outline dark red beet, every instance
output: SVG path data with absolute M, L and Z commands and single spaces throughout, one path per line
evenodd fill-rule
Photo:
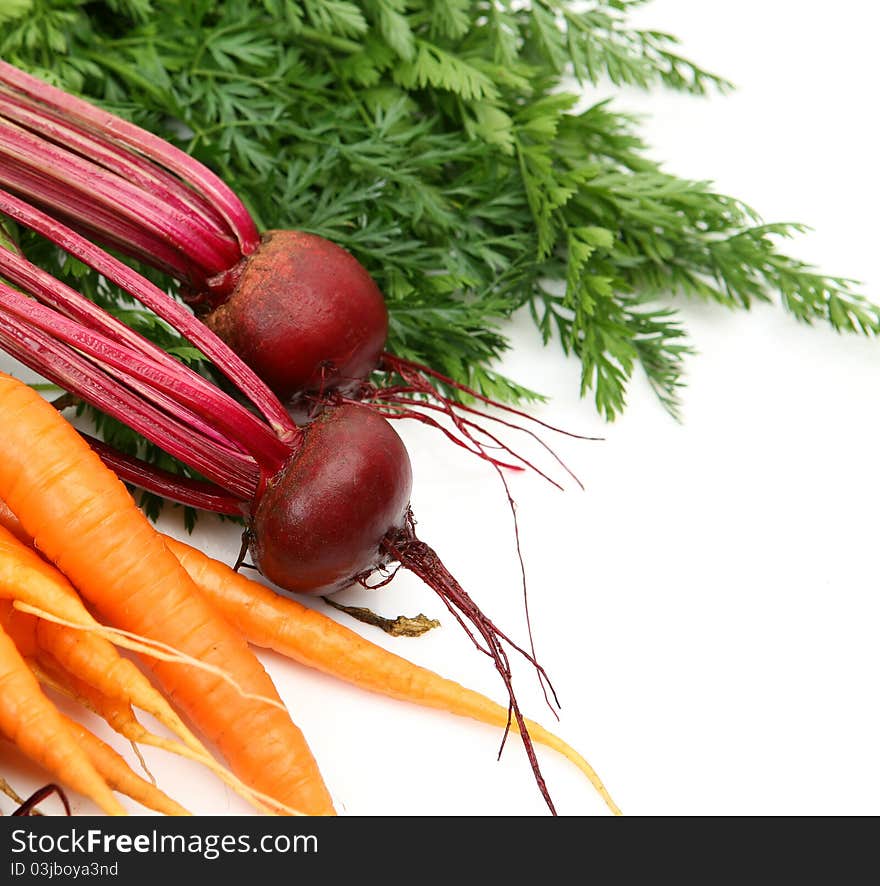
M 274 231 L 264 234 L 259 249 L 245 260 L 235 287 L 228 299 L 203 317 L 204 322 L 238 354 L 284 402 L 300 394 L 352 388 L 369 375 L 379 363 L 388 332 L 388 314 L 381 291 L 362 265 L 345 249 L 321 237 L 297 231 Z
M 282 472 L 272 480 L 258 500 L 251 519 L 251 553 L 260 572 L 278 586 L 301 593 L 333 593 L 391 560 L 381 544 L 390 531 L 404 528 L 412 485 L 412 469 L 404 444 L 389 423 L 372 409 L 358 405 L 345 405 L 324 412 L 306 428 L 302 447 Z

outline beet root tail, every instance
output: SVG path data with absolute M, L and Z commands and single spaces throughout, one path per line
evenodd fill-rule
M 405 528 L 390 535 L 383 542 L 384 551 L 402 566 L 415 574 L 438 595 L 480 651 L 491 658 L 506 687 L 509 699 L 507 724 L 499 753 L 503 748 L 514 718 L 539 789 L 551 813 L 557 814 L 539 766 L 533 743 L 529 734 L 527 723 L 520 710 L 513 687 L 511 669 L 505 643 L 521 654 L 538 670 L 539 676 L 546 680 L 546 675 L 543 669 L 531 655 L 513 642 L 493 624 L 456 580 L 433 549 L 415 536 L 413 519 L 410 515 Z

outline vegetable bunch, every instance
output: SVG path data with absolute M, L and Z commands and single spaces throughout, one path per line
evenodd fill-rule
M 530 732 L 515 695 L 508 650 L 513 649 L 534 667 L 543 685 L 553 692 L 536 657 L 498 628 L 452 575 L 432 548 L 417 536 L 410 501 L 413 476 L 405 444 L 378 410 L 347 399 L 325 401 L 303 426 L 298 426 L 269 388 L 208 328 L 138 273 L 67 226 L 0 189 L 0 208 L 20 224 L 40 233 L 165 318 L 210 360 L 236 396 L 214 385 L 76 291 L 33 264 L 18 249 L 0 250 L 0 271 L 17 289 L 0 281 L 0 348 L 62 389 L 129 427 L 201 475 L 201 480 L 171 474 L 88 436 L 78 444 L 127 482 L 192 507 L 241 516 L 246 524 L 239 564 L 248 550 L 258 570 L 280 588 L 297 592 L 332 594 L 395 564 L 413 572 L 435 591 L 477 648 L 492 661 L 506 689 L 509 702 L 508 725 L 515 723 L 542 794 L 552 812 L 555 808 L 541 774 Z M 140 609 L 130 601 L 134 564 L 126 563 L 116 573 L 126 592 L 111 596 L 110 613 L 125 622 Z M 57 515 L 40 510 L 24 526 L 48 554 L 54 542 L 39 542 L 41 519 L 53 526 Z M 182 610 L 163 587 L 163 605 L 149 606 L 149 620 Z M 214 641 L 210 647 L 215 667 L 236 651 Z M 103 525 L 108 519 L 88 500 L 74 505 Z M 154 589 L 163 585 L 163 571 L 156 565 L 143 578 Z M 172 679 L 169 689 L 186 711 L 189 704 Z M 52 458 L 50 442 L 38 441 L 42 458 Z M 123 629 L 144 633 L 136 618 Z M 69 437 L 76 434 L 63 420 L 59 426 Z M 116 532 L 106 541 L 114 552 Z M 195 686 L 192 701 L 205 694 Z M 15 472 L 15 461 L 10 452 L 9 467 Z M 97 553 L 97 539 L 87 547 Z
M 507 708 L 372 644 L 324 616 L 243 577 L 195 549 L 157 533 L 119 481 L 58 411 L 25 384 L 0 372 L 0 417 L 9 430 L 0 441 L 0 598 L 0 737 L 40 765 L 52 778 L 90 799 L 109 814 L 125 814 L 114 790 L 165 814 L 187 814 L 183 807 L 132 771 L 122 758 L 81 723 L 61 714 L 50 695 L 60 692 L 101 717 L 123 738 L 183 756 L 207 767 L 264 812 L 334 815 L 334 806 L 311 751 L 248 643 L 275 650 L 301 663 L 373 691 L 469 717 L 506 729 L 511 727 Z M 518 717 L 512 727 L 566 756 L 590 780 L 614 812 L 617 808 L 587 761 L 539 724 Z M 228 761 L 228 771 L 180 719 L 179 709 Z M 174 738 L 164 738 L 143 727 L 133 709 L 149 712 Z M 138 653 L 137 661 L 119 655 L 116 644 Z M 0 742 L 3 758 L 9 747 Z

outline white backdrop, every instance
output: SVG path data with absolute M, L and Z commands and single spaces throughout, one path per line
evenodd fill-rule
M 518 504 L 536 647 L 564 703 L 557 731 L 592 761 L 626 814 L 877 814 L 880 810 L 880 718 L 877 701 L 879 607 L 876 568 L 880 366 L 880 344 L 798 324 L 775 307 L 759 307 L 746 315 L 688 303 L 681 310 L 699 354 L 689 360 L 681 425 L 665 414 L 640 375 L 633 382 L 626 415 L 606 426 L 577 394 L 579 367 L 554 348 L 544 349 L 525 316 L 509 327 L 514 349 L 500 368 L 553 398 L 536 415 L 604 441 L 551 440 L 587 485 L 560 494 L 533 477 L 510 478 Z M 656 156 L 677 174 L 715 180 L 719 189 L 752 203 L 768 220 L 803 221 L 815 228 L 789 249 L 827 271 L 862 279 L 865 293 L 879 302 L 876 209 L 879 205 L 874 4 L 848 0 L 835 2 L 657 0 L 639 12 L 639 20 L 682 36 L 685 53 L 737 83 L 735 95 L 705 99 L 622 93 L 618 106 L 651 114 L 644 128 Z M 266 654 L 262 657 L 308 738 L 343 815 L 526 815 L 546 812 L 516 739 L 495 762 L 499 734 L 488 727 L 362 693 Z M 522 599 L 506 501 L 494 473 L 421 427 L 401 426 L 417 476 L 413 504 L 422 534 L 498 624 L 523 639 Z M 400 575 L 382 592 L 347 591 L 340 600 L 370 605 L 386 614 L 425 612 L 444 621 L 444 627 L 418 640 L 394 640 L 358 624 L 372 640 L 503 701 L 500 679 L 448 616 L 442 604 L 412 576 Z M 199 770 L 144 749 L 158 783 L 195 812 L 241 815 L 248 808 Z M 540 754 L 547 782 L 562 815 L 605 814 L 604 806 L 574 767 L 547 751 Z M 206 519 L 194 538 L 206 551 L 231 561 L 238 550 L 237 530 Z M 552 723 L 525 662 L 513 660 L 524 709 L 547 725 Z M 42 782 L 33 768 L 2 773 L 23 790 Z M 161 528 L 185 538 L 175 515 L 166 516 Z

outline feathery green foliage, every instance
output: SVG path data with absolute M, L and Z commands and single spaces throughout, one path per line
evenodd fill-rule
M 2 57 L 158 132 L 214 168 L 244 200 L 262 228 L 298 227 L 332 238 L 353 252 L 375 276 L 387 297 L 391 315 L 391 348 L 500 398 L 519 400 L 539 396 L 492 371 L 493 362 L 507 347 L 502 321 L 525 307 L 546 341 L 556 340 L 582 363 L 582 394 L 591 392 L 602 415 L 611 419 L 625 407 L 627 385 L 638 364 L 669 411 L 676 414 L 687 340 L 675 310 L 675 297 L 689 296 L 740 309 L 773 298 L 807 324 L 821 319 L 839 330 L 873 334 L 880 330 L 880 311 L 854 292 L 852 281 L 824 276 L 779 251 L 779 241 L 799 231 L 796 225 L 765 225 L 748 206 L 714 191 L 710 183 L 673 177 L 651 159 L 634 120 L 607 102 L 581 108 L 580 98 L 601 81 L 643 88 L 665 87 L 698 95 L 730 88 L 729 82 L 683 58 L 672 35 L 632 27 L 629 12 L 642 0 L 595 0 L 586 3 L 492 0 L 104 0 L 18 0 L 3 5 Z M 29 252 L 100 296 L 97 281 L 23 238 Z

